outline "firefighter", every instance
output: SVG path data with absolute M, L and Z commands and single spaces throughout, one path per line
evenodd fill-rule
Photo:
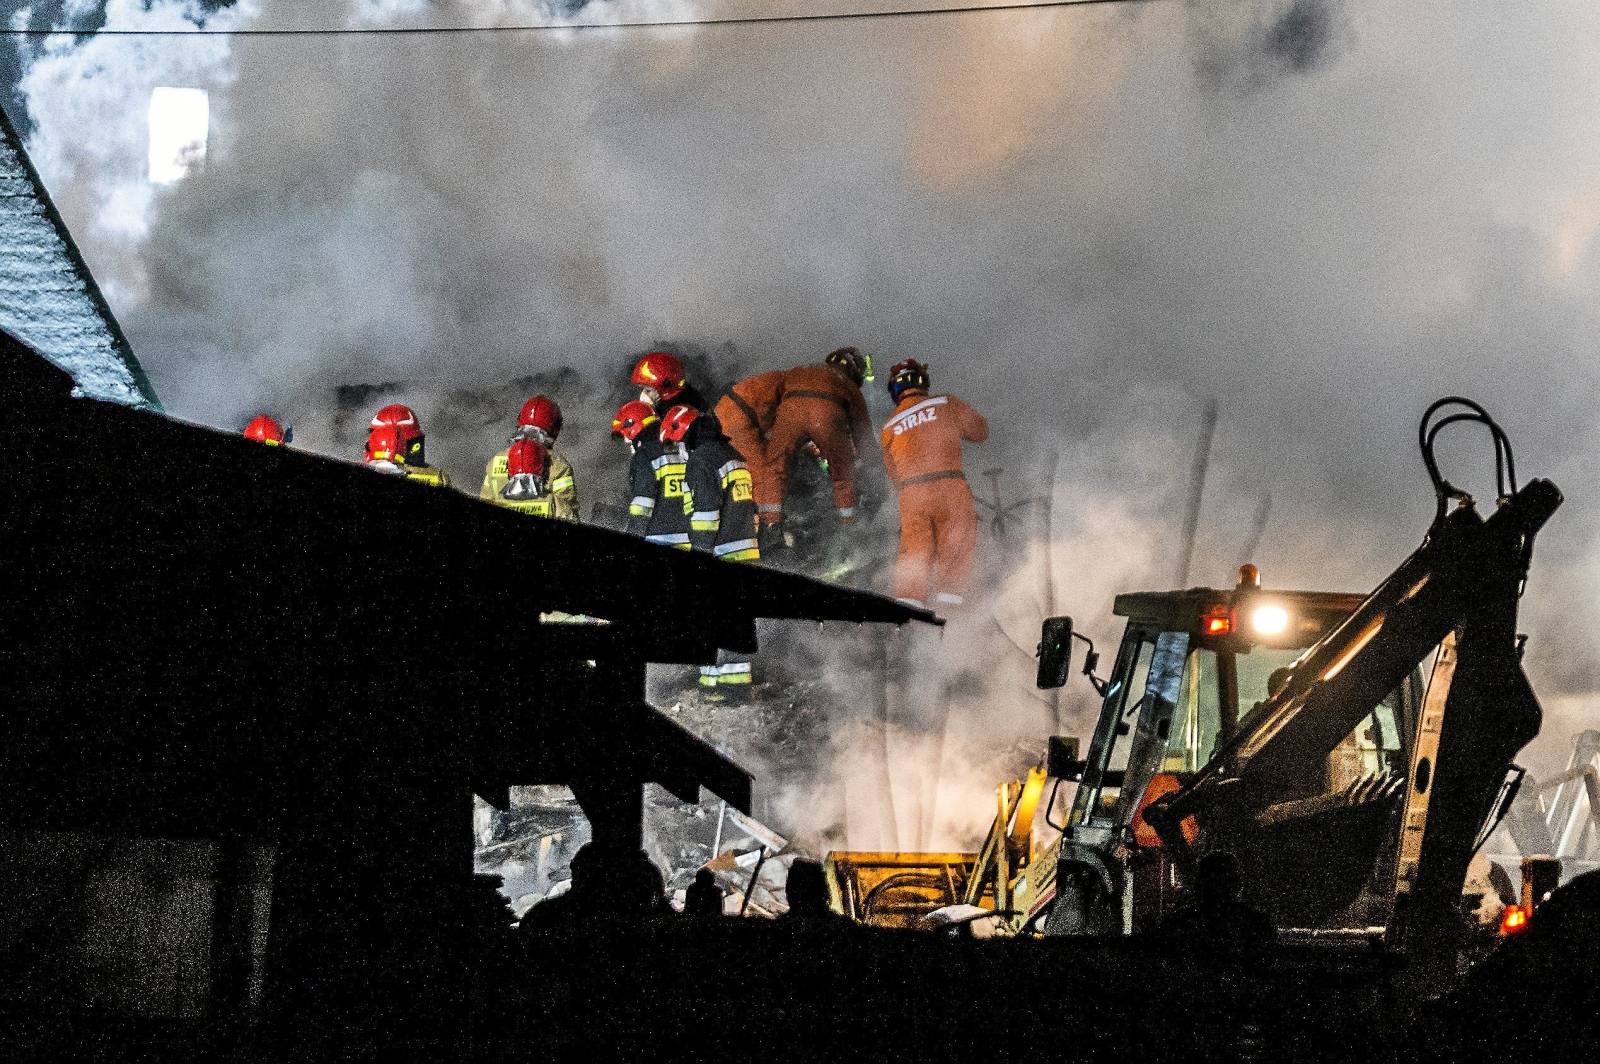
M 480 498 L 524 513 L 573 521 L 578 519 L 578 503 L 573 470 L 567 459 L 553 448 L 563 423 L 560 407 L 546 395 L 535 395 L 522 405 L 510 447 L 489 459 L 480 491 Z M 518 454 L 517 471 L 510 468 L 513 450 Z M 517 447 L 519 443 L 534 443 L 535 447 Z
M 797 857 L 789 866 L 785 886 L 786 911 L 777 918 L 779 923 L 792 929 L 804 927 L 818 930 L 851 931 L 855 927 L 846 918 L 832 910 L 829 903 L 826 870 L 819 861 Z
M 833 499 L 839 518 L 847 523 L 855 519 L 859 502 L 857 474 L 859 460 L 870 451 L 872 442 L 870 422 L 861 389 L 868 372 L 867 358 L 852 346 L 828 353 L 823 363 L 793 368 L 784 375 L 783 387 L 768 440 L 767 467 L 774 479 L 769 484 L 767 503 L 778 507 L 777 520 L 781 520 L 790 466 L 797 451 L 812 443 L 824 462 L 831 482 Z
M 531 438 L 518 438 L 513 441 L 504 454 L 504 460 L 493 496 L 479 496 L 509 509 L 545 517 L 553 517 L 553 454 L 543 443 Z
M 659 417 L 664 417 L 667 410 L 674 405 L 686 405 L 703 412 L 708 412 L 710 408 L 701 392 L 687 381 L 686 371 L 680 358 L 668 352 L 657 351 L 647 353 L 636 362 L 630 377 L 631 382 L 640 389 L 640 400 L 649 404 Z
M 774 545 L 781 542 L 781 494 L 775 494 L 775 476 L 771 470 L 768 451 L 768 439 L 774 423 L 787 371 L 775 370 L 746 378 L 733 384 L 715 405 L 715 414 L 727 438 L 744 460 L 751 474 L 763 542 Z
M 649 541 L 685 550 L 690 549 L 689 518 L 682 505 L 685 460 L 675 449 L 669 454 L 662 445 L 657 427 L 661 421 L 651 406 L 643 400 L 633 400 L 620 407 L 612 421 L 612 435 L 626 442 L 630 449 L 630 479 L 632 494 L 625 531 L 642 536 Z
M 365 462 L 374 469 L 403 476 L 408 480 L 438 487 L 449 487 L 449 479 L 446 471 L 426 465 L 424 436 L 415 412 L 403 404 L 392 404 L 381 409 L 371 420 L 365 451 Z
M 266 414 L 260 414 L 251 420 L 243 431 L 245 437 L 270 446 L 281 446 L 289 443 L 292 433 L 286 430 L 278 420 Z
M 755 538 L 756 522 L 750 471 L 712 418 L 688 405 L 673 406 L 661 424 L 660 437 L 664 450 L 682 455 L 686 466 L 682 506 L 691 519 L 691 544 L 694 549 L 707 551 L 724 560 L 759 560 L 760 554 Z
M 859 503 L 857 476 L 860 459 L 872 450 L 871 426 L 861 388 L 869 373 L 869 359 L 854 347 L 844 347 L 829 353 L 821 363 L 750 377 L 733 385 L 715 409 L 733 444 L 750 465 L 764 542 L 779 542 L 790 469 L 797 454 L 804 450 L 821 459 L 828 473 L 837 514 L 843 522 L 854 521 Z
M 985 419 L 959 398 L 952 395 L 930 395 L 928 368 L 909 358 L 893 367 L 887 385 L 896 409 L 880 434 L 887 476 L 898 490 L 901 525 L 894 594 L 903 601 L 918 605 L 961 606 L 976 544 L 978 515 L 962 469 L 962 442 L 983 443 L 989 434 Z
M 756 514 L 750 472 L 714 419 L 687 404 L 671 407 L 661 424 L 660 437 L 664 452 L 682 455 L 686 464 L 682 508 L 690 521 L 690 546 L 726 561 L 759 561 Z M 720 651 L 717 664 L 700 667 L 700 684 L 705 687 L 748 686 L 752 681 L 751 662 L 745 657 Z

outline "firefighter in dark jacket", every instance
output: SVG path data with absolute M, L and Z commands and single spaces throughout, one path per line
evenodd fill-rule
M 661 423 L 660 438 L 664 453 L 679 453 L 685 460 L 683 507 L 689 521 L 691 547 L 727 561 L 757 561 L 760 557 L 757 535 L 757 513 L 749 468 L 711 417 L 688 405 L 676 405 L 669 410 Z M 747 686 L 753 681 L 749 659 L 720 651 L 717 664 L 701 667 L 700 684 L 705 687 Z
M 624 404 L 612 419 L 612 434 L 627 443 L 631 451 L 630 468 L 631 495 L 625 531 L 656 543 L 684 550 L 690 549 L 689 520 L 683 505 L 685 460 L 676 447 L 669 450 L 661 444 L 658 427 L 660 421 L 652 407 L 644 401 L 635 400 Z
M 664 416 L 672 406 L 687 405 L 703 412 L 709 412 L 710 406 L 698 388 L 688 382 L 685 368 L 680 358 L 668 352 L 654 351 L 646 354 L 637 360 L 630 376 L 631 383 L 640 388 L 640 400 L 650 404 L 658 416 Z

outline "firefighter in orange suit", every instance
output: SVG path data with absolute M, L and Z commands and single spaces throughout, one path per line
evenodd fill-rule
M 988 435 L 986 420 L 961 399 L 951 395 L 930 395 L 928 368 L 912 359 L 897 364 L 889 374 L 888 389 L 897 409 L 882 429 L 881 442 L 888 477 L 898 490 L 901 527 L 894 594 L 902 600 L 919 605 L 960 606 L 976 549 L 978 519 L 974 503 L 963 473 L 962 442 L 983 443 Z
M 871 426 L 861 387 L 868 374 L 868 358 L 853 346 L 832 351 L 821 363 L 760 375 L 736 383 L 717 405 L 716 412 L 726 434 L 751 469 L 759 517 L 770 539 L 776 539 L 776 527 L 781 525 L 791 465 L 797 452 L 810 443 L 826 464 L 838 516 L 847 522 L 855 518 L 859 501 L 857 481 L 858 463 L 871 451 Z
M 728 441 L 743 459 L 751 475 L 759 519 L 764 530 L 777 525 L 782 518 L 781 495 L 774 495 L 776 476 L 769 470 L 767 441 L 775 419 L 786 371 L 778 370 L 755 375 L 736 382 L 716 403 L 714 412 Z

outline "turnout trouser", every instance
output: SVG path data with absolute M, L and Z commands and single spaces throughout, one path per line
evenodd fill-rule
M 858 501 L 855 473 L 858 456 L 845 409 L 831 398 L 790 393 L 779 406 L 775 422 L 767 438 L 767 449 L 775 482 L 775 501 L 781 506 L 786 496 L 790 465 L 796 453 L 807 440 L 813 442 L 827 463 L 835 506 L 842 517 L 853 517 Z
M 757 411 L 733 396 L 725 395 L 717 404 L 715 413 L 728 440 L 744 461 L 751 474 L 753 498 L 757 506 L 759 521 L 763 524 L 771 524 L 781 519 L 783 489 L 780 476 L 770 455 L 768 436 L 757 422 Z
M 699 670 L 699 684 L 704 687 L 713 687 L 721 685 L 738 686 L 751 684 L 753 677 L 751 660 L 746 656 L 719 649 L 716 664 L 701 666 Z
M 971 493 L 961 473 L 945 473 L 913 478 L 900 486 L 899 505 L 901 523 L 899 552 L 895 573 L 895 597 L 931 606 L 959 605 L 963 600 L 976 548 L 978 519 Z

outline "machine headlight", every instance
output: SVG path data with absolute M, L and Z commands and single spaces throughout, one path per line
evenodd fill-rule
M 1253 633 L 1260 636 L 1272 637 L 1283 634 L 1288 628 L 1290 618 L 1287 610 L 1282 606 L 1274 604 L 1264 604 L 1256 607 L 1252 612 L 1250 622 Z

